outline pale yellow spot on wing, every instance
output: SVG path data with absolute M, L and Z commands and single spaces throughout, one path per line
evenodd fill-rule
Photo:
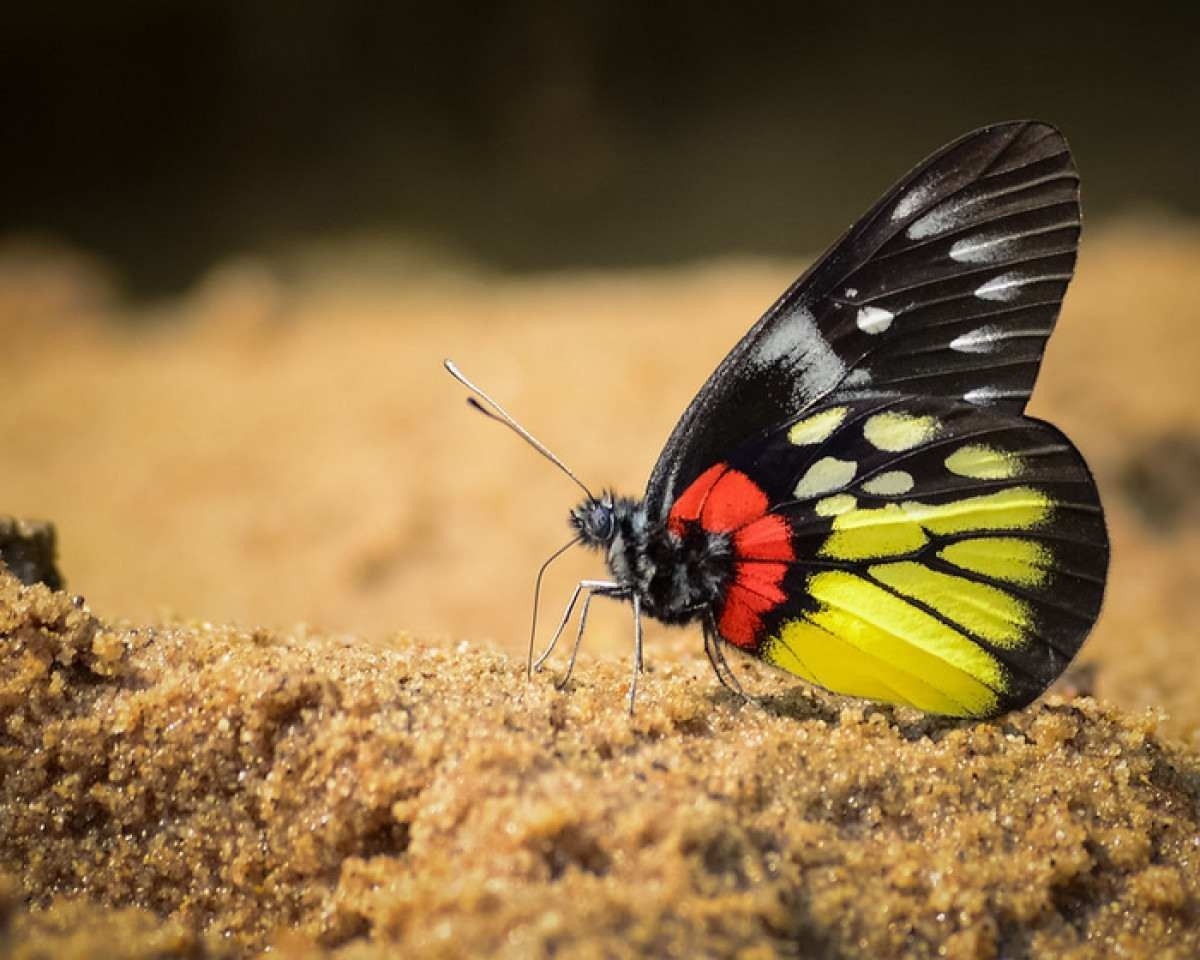
M 1011 537 L 980 537 L 956 542 L 943 547 L 938 554 L 943 559 L 963 569 L 994 579 L 1029 586 L 1042 586 L 1048 580 L 1054 562 L 1053 555 L 1049 548 L 1040 543 Z
M 876 495 L 887 496 L 901 495 L 910 491 L 914 485 L 914 478 L 906 471 L 897 470 L 882 473 L 863 483 L 862 488 L 865 492 Z
M 863 429 L 864 437 L 879 450 L 897 452 L 909 450 L 933 438 L 940 429 L 940 423 L 932 416 L 911 415 L 894 411 L 888 411 L 870 416 L 864 423 Z
M 831 534 L 819 550 L 819 556 L 845 560 L 880 559 L 911 553 L 928 543 L 928 534 L 944 535 L 989 530 L 1033 528 L 1049 517 L 1054 504 L 1046 494 L 1031 487 L 1013 487 L 988 494 L 965 498 L 935 505 L 912 501 L 887 504 L 880 508 L 857 508 L 834 517 Z
M 1016 454 L 985 445 L 972 444 L 960 447 L 946 458 L 945 465 L 949 471 L 960 476 L 977 479 L 1006 479 L 1017 475 L 1023 469 L 1023 463 Z
M 1053 503 L 1043 491 L 1019 485 L 988 494 L 955 500 L 939 505 L 929 505 L 913 502 L 902 504 L 905 512 L 931 532 L 941 535 L 991 529 L 1031 529 L 1049 517 Z
M 791 443 L 798 445 L 816 444 L 824 441 L 841 425 L 848 412 L 848 407 L 836 407 L 821 412 L 799 421 L 791 427 L 788 433 L 788 437 Z
M 827 517 L 836 516 L 855 508 L 857 504 L 856 498 L 849 494 L 839 494 L 822 499 L 817 502 L 813 510 L 818 516 Z
M 812 498 L 844 488 L 854 477 L 857 471 L 856 462 L 842 460 L 832 457 L 824 457 L 812 464 L 797 485 L 794 491 L 795 497 L 803 499 Z
M 872 577 L 906 596 L 917 600 L 979 637 L 1004 647 L 1020 646 L 1027 638 L 1031 617 L 1030 608 L 1021 600 L 994 586 L 933 570 L 923 564 L 909 561 L 874 565 L 868 569 Z
M 892 503 L 880 508 L 865 508 L 848 511 L 836 517 L 833 522 L 833 531 L 819 551 L 820 556 L 846 560 L 878 558 L 907 554 L 924 546 L 929 541 L 920 524 L 907 514 L 899 504 Z

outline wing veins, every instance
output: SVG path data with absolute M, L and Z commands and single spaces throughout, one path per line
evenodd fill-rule
M 1057 561 L 1052 565 L 1037 565 L 1037 568 L 1056 578 L 1063 576 L 1071 577 L 1094 585 L 1103 587 L 1105 579 L 1059 563 Z M 951 563 L 946 569 L 981 583 L 996 585 L 1005 584 L 1004 589 L 1008 589 L 1009 582 L 1001 579 L 992 579 L 964 568 L 959 568 Z M 986 538 L 982 536 L 973 536 L 965 539 L 977 540 Z
M 953 697 L 930 684 L 913 672 L 884 659 L 840 637 L 811 620 L 807 615 L 803 615 L 803 619 L 812 626 L 854 647 L 862 655 L 883 666 L 886 671 L 904 674 L 923 686 L 931 689 L 961 709 L 965 717 L 971 715 L 966 706 Z M 876 676 L 871 678 L 882 687 L 887 690 L 896 698 L 895 702 L 913 709 L 920 709 L 913 704 L 911 699 L 901 694 L 890 684 Z M 791 644 L 779 638 L 815 679 L 817 675 Z M 822 687 L 835 695 L 839 695 L 831 688 L 822 683 Z
M 914 357 L 934 354 L 949 351 L 955 356 L 965 355 L 947 343 L 939 343 L 903 351 L 899 350 L 894 351 L 893 356 L 902 357 Z M 1040 330 L 1016 331 L 1000 334 L 988 338 L 989 341 L 1032 339 L 1046 340 L 1052 334 L 1052 330 Z M 942 371 L 942 376 L 947 373 L 972 372 L 956 367 L 952 370 Z
M 1024 365 L 1033 362 L 1029 357 L 1009 357 L 999 356 L 993 363 L 982 366 L 956 366 L 951 369 L 942 369 L 900 376 L 900 375 L 874 380 L 871 385 L 876 386 L 908 383 L 914 381 L 945 377 L 951 375 L 982 373 L 1007 367 Z
M 1070 536 L 1060 532 L 1040 530 L 1023 530 L 1011 529 L 969 531 L 944 538 L 944 542 L 953 542 L 1010 536 L 1014 538 L 1041 540 L 1063 543 L 1094 550 L 1101 550 L 1106 549 L 1106 543 Z
M 1013 130 L 1012 134 L 991 157 L 980 173 L 976 175 L 976 181 L 986 178 L 1004 156 L 1008 153 L 1029 127 L 1029 123 L 1022 123 Z
M 921 208 L 901 223 L 898 229 L 884 238 L 858 263 L 829 286 L 830 290 L 844 286 L 863 267 L 873 262 L 881 249 L 903 231 L 907 230 L 912 224 L 935 209 L 958 197 L 965 191 L 980 181 L 976 180 L 967 183 L 931 204 Z M 973 205 L 983 203 L 1057 180 L 1068 179 L 1078 184 L 1078 173 L 1071 172 L 1054 174 L 1021 183 L 1008 188 L 975 197 L 966 202 Z M 1013 210 L 1011 214 L 1022 213 L 1032 213 L 1069 202 L 1078 204 L 1077 198 Z M 872 216 L 866 218 L 853 228 L 868 233 L 886 211 L 881 208 Z M 942 239 L 961 228 L 953 228 L 937 234 L 931 239 Z M 789 288 L 780 300 L 786 299 L 793 288 Z
M 990 322 L 993 318 L 1007 316 L 1024 311 L 1030 311 L 1042 307 L 1061 307 L 1062 299 L 1053 299 L 1027 302 L 997 310 L 979 314 L 972 314 L 931 322 L 926 322 L 921 325 L 922 331 L 942 328 L 968 322 Z M 915 309 L 922 309 L 927 305 L 933 305 L 932 301 Z
M 906 595 L 883 583 L 868 573 L 865 578 L 896 598 L 921 610 L 950 628 L 965 635 L 968 640 L 999 660 L 1008 668 L 1029 678 L 1042 685 L 1041 678 L 1022 665 L 1011 660 L 1004 648 L 989 642 L 971 629 L 941 613 L 922 600 Z M 964 594 L 960 599 L 964 600 L 975 610 L 987 612 L 988 608 L 973 601 L 968 594 Z M 1063 651 L 1049 641 L 1044 641 L 1058 653 L 1065 655 Z M 990 586 L 996 589 L 1003 589 L 990 582 L 982 582 L 981 585 Z M 966 579 L 976 582 L 972 577 Z
M 980 300 L 973 291 L 966 293 L 956 294 L 940 298 L 927 299 L 896 312 L 898 316 L 913 310 L 946 304 L 962 300 Z M 1021 285 L 1030 287 L 1036 283 L 1063 280 L 1071 280 L 1074 273 L 1060 276 L 1039 278 Z M 1049 301 L 1038 301 L 1034 303 L 1022 303 L 1018 305 L 1021 309 L 1036 305 L 1053 304 L 1061 305 L 1062 297 Z
M 886 625 L 864 616 L 860 613 L 840 603 L 825 598 L 821 602 L 828 607 L 838 609 L 864 623 L 877 629 L 910 647 L 918 650 L 941 661 L 947 666 L 959 672 L 992 691 L 1002 698 L 1005 693 L 961 667 L 931 651 L 914 643 L 890 629 Z M 893 669 L 900 669 L 893 664 L 876 656 L 875 658 L 886 664 Z M 867 653 L 862 647 L 854 644 L 860 650 Z M 964 637 L 968 642 L 972 642 L 969 637 Z M 939 688 L 938 692 L 945 694 Z M 903 598 L 906 603 L 909 599 Z
M 1003 590 L 1031 603 L 1041 605 L 1068 615 L 1076 619 L 1090 624 L 1096 620 L 1094 615 L 1081 611 L 1077 608 L 1057 602 L 1049 596 L 1035 593 L 1024 588 L 1004 582 Z M 939 557 L 932 557 L 927 562 L 930 566 L 940 572 L 957 575 L 958 568 L 948 564 Z M 1046 638 L 1042 637 L 1044 642 L 1069 659 L 1074 655 L 1068 653 Z M 996 582 L 984 579 L 988 585 L 996 586 Z
M 1027 180 L 989 192 L 984 192 L 963 201 L 963 205 L 969 204 L 974 206 L 1060 180 L 1079 182 L 1078 173 L 1073 170 L 1064 170 Z M 965 192 L 981 183 L 984 178 L 978 177 L 940 198 L 935 202 L 924 207 L 902 223 L 905 231 L 915 222 L 932 211 L 960 197 Z M 1056 204 L 1047 204 L 1032 209 L 1040 209 Z M 1061 203 L 1070 201 L 1055 201 Z
M 968 281 L 972 278 L 983 278 L 989 275 L 994 276 L 1012 272 L 1016 269 L 1042 261 L 1055 259 L 1068 254 L 1074 255 L 1074 250 L 1062 252 L 1042 254 L 1000 264 L 981 267 L 975 267 L 951 274 L 942 275 L 903 287 L 898 287 L 857 301 L 862 305 L 871 305 L 879 301 L 903 294 L 908 294 L 920 289 L 953 281 Z M 1019 282 L 1018 286 L 1027 286 L 1037 283 L 1073 279 L 1073 271 L 1065 274 L 1048 274 L 1044 276 L 1032 276 Z M 923 301 L 921 305 L 940 302 L 936 300 Z M 906 308 L 901 308 L 897 313 L 903 313 Z M 978 296 L 973 290 L 969 296 Z
M 1018 217 L 1023 217 L 1042 209 L 1048 209 L 1053 206 L 1071 206 L 1078 211 L 1078 204 L 1073 201 L 1061 201 L 1032 209 L 1022 209 L 991 220 L 983 220 L 954 227 L 942 233 L 910 241 L 903 246 L 891 252 L 878 254 L 870 260 L 872 264 L 877 264 L 950 239 L 956 238 L 973 230 L 982 230 L 991 228 Z M 1069 221 L 1064 221 L 1042 228 L 996 237 L 994 242 L 1012 241 L 1068 229 L 1079 229 L 1081 220 L 1077 217 Z
M 978 438 L 984 437 L 1007 430 L 1022 428 L 1015 424 L 1005 424 L 1003 425 L 990 425 L 970 430 L 965 430 L 952 435 L 931 440 L 905 451 L 898 451 L 894 456 L 856 478 L 859 482 L 869 479 L 877 473 L 889 469 L 911 457 L 916 455 Z
M 978 176 L 980 180 L 1011 173 L 1024 169 L 1036 163 L 1056 158 L 1065 154 L 1069 154 L 1069 150 L 1058 131 L 1048 128 L 1046 134 L 1025 145 L 1027 149 L 1031 149 L 1053 136 L 1058 136 L 1063 143 L 1063 149 L 1044 157 L 1039 157 L 1014 167 L 993 173 L 1001 160 L 1029 128 L 1031 124 L 1023 124 L 1005 146 L 991 159 Z

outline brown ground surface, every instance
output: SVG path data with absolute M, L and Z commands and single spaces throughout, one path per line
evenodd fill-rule
M 573 487 L 512 438 L 469 412 L 438 362 L 453 355 L 591 482 L 636 493 L 676 415 L 716 361 L 795 270 L 775 264 L 727 262 L 671 271 L 517 279 L 370 249 L 222 268 L 184 300 L 135 312 L 112 299 L 96 269 L 77 259 L 12 252 L 0 258 L 0 366 L 8 401 L 0 407 L 0 510 L 57 522 L 62 572 L 110 627 L 98 627 L 60 595 L 3 587 L 1 911 L 8 911 L 9 952 L 61 957 L 105 945 L 113 956 L 218 955 L 275 941 L 286 954 L 374 956 L 399 943 L 407 955 L 643 952 L 785 954 L 1002 956 L 1198 953 L 1200 649 L 1200 232 L 1130 225 L 1091 232 L 1031 410 L 1062 425 L 1093 462 L 1108 511 L 1115 552 L 1106 612 L 1083 654 L 1102 700 L 1041 705 L 999 723 L 956 727 L 798 692 L 759 712 L 722 697 L 691 634 L 650 631 L 642 708 L 631 725 L 620 708 L 630 630 L 627 610 L 598 608 L 573 691 L 519 679 L 533 570 L 563 540 Z M 547 594 L 560 603 L 572 577 L 599 571 L 598 557 L 565 559 Z
M 713 684 L 704 665 L 675 654 L 655 659 L 639 714 L 631 721 L 620 704 L 625 672 L 612 662 L 591 665 L 571 691 L 558 693 L 546 677 L 526 686 L 513 659 L 466 645 L 436 646 L 401 638 L 379 645 L 330 636 L 191 624 L 154 628 L 108 628 L 61 593 L 0 581 L 0 628 L 8 640 L 0 680 L 4 776 L 0 791 L 0 862 L 9 873 L 10 956 L 95 956 L 98 943 L 119 956 L 220 956 L 273 944 L 282 956 L 708 956 L 1195 957 L 1200 947 L 1200 760 L 1159 736 L 1155 721 L 1092 701 L 1052 699 L 995 724 L 958 724 L 795 692 L 778 684 L 762 709 L 737 703 Z

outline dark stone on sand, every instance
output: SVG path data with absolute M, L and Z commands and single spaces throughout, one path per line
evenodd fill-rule
M 0 560 L 16 578 L 26 585 L 42 583 L 54 590 L 62 589 L 64 581 L 56 566 L 56 531 L 52 523 L 41 521 L 30 521 L 0 515 Z

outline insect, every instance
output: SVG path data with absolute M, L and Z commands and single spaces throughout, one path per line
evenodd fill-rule
M 952 716 L 986 718 L 1029 704 L 1063 672 L 1095 623 L 1102 601 L 1110 550 L 1096 485 L 1080 453 L 1056 427 L 1023 414 L 1074 268 L 1080 229 L 1078 176 L 1064 137 L 1051 125 L 1027 120 L 984 127 L 942 148 L 903 178 L 769 308 L 723 360 L 682 415 L 656 462 L 642 499 L 591 493 L 563 463 L 447 361 L 478 409 L 510 426 L 570 475 L 587 495 L 568 516 L 575 537 L 543 565 L 577 543 L 603 552 L 610 578 L 579 582 L 549 646 L 530 669 L 548 658 L 583 597 L 570 675 L 592 598 L 603 595 L 632 603 L 635 647 L 628 699 L 632 711 L 642 660 L 642 615 L 670 624 L 700 624 L 708 657 L 723 684 L 741 690 L 722 652 L 724 643 L 828 690 Z

